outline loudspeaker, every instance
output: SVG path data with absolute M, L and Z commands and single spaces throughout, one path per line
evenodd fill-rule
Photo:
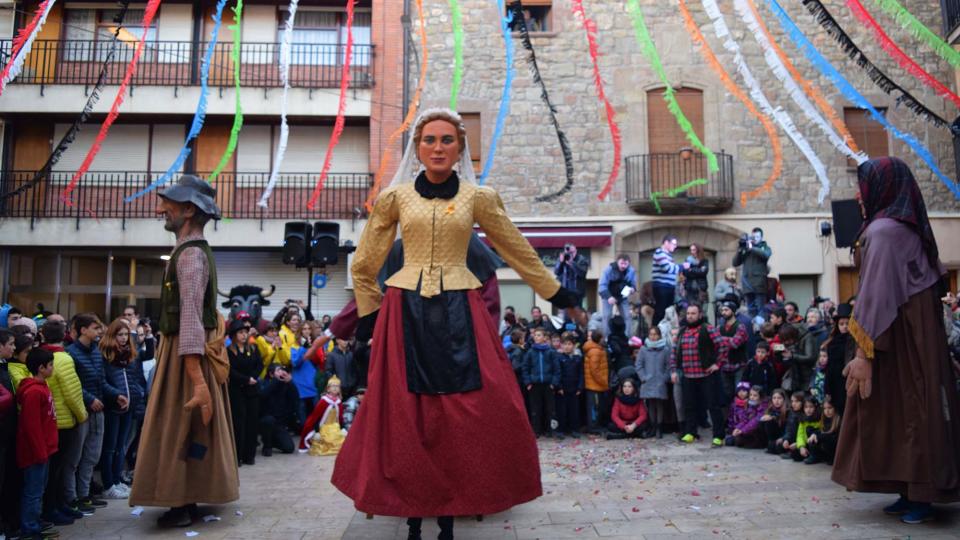
M 837 248 L 852 247 L 856 239 L 862 225 L 862 217 L 860 211 L 859 203 L 854 199 L 846 200 L 835 200 L 831 202 L 834 231 L 835 244 Z
M 333 222 L 315 222 L 313 227 L 310 256 L 313 265 L 318 266 L 335 265 L 338 260 L 339 238 L 339 223 Z
M 282 250 L 282 260 L 284 264 L 294 264 L 298 266 L 306 266 L 309 257 L 308 248 L 308 243 L 311 238 L 311 224 L 304 222 L 289 222 L 285 224 L 284 233 L 284 238 Z

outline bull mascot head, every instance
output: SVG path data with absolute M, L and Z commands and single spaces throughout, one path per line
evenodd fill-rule
M 254 328 L 258 328 L 260 324 L 262 316 L 262 306 L 268 306 L 271 302 L 266 299 L 275 292 L 275 285 L 271 284 L 269 292 L 264 293 L 263 288 L 251 285 L 243 285 L 234 286 L 227 294 L 218 290 L 219 294 L 227 299 L 220 306 L 230 309 L 229 320 L 235 320 L 239 312 L 246 312 L 250 317 L 251 322 Z

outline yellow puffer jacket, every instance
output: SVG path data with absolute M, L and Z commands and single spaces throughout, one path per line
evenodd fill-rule
M 74 428 L 78 423 L 86 422 L 87 412 L 83 401 L 81 383 L 75 369 L 74 360 L 67 352 L 54 352 L 54 368 L 53 375 L 46 380 L 54 400 L 58 430 Z
M 276 360 L 277 350 L 264 336 L 256 336 L 255 344 L 260 354 L 263 364 L 263 368 L 259 377 L 262 379 L 266 377 L 267 367 Z
M 291 368 L 292 350 L 300 348 L 299 340 L 294 332 L 288 326 L 283 324 L 279 332 L 279 336 L 281 340 L 281 347 L 277 352 L 275 362 L 281 364 L 288 372 Z
M 25 364 L 13 361 L 8 361 L 8 369 L 15 392 L 17 391 L 22 380 L 32 376 Z

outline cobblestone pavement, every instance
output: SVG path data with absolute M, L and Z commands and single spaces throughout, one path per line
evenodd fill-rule
M 765 539 L 776 538 L 904 538 L 932 540 L 960 538 L 960 505 L 939 506 L 937 523 L 909 526 L 881 513 L 881 508 L 896 497 L 851 493 L 830 482 L 828 466 L 796 464 L 762 452 L 731 448 L 711 449 L 703 442 L 684 447 L 668 436 L 661 440 L 629 441 L 580 440 L 540 441 L 544 497 L 501 514 L 456 520 L 455 534 L 458 539 L 529 539 L 604 538 L 611 539 L 706 538 Z M 294 454 L 259 458 L 256 466 L 240 468 L 241 500 L 230 505 L 203 508 L 203 512 L 221 519 L 174 531 L 158 530 L 154 523 L 161 510 L 149 507 L 137 518 L 121 500 L 72 526 L 61 528 L 62 538 L 133 539 L 184 538 L 195 531 L 197 540 L 230 539 L 383 539 L 406 538 L 406 527 L 400 518 L 376 517 L 370 521 L 353 509 L 352 502 L 329 485 L 334 458 Z M 434 538 L 438 530 L 434 520 L 424 520 L 424 538 Z

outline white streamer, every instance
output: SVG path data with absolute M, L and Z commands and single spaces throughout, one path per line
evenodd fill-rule
M 299 0 L 291 0 L 288 9 L 288 17 L 286 21 L 280 48 L 279 65 L 279 74 L 283 87 L 281 102 L 281 122 L 279 139 L 272 167 L 267 185 L 257 204 L 263 208 L 267 208 L 267 202 L 271 195 L 277 181 L 280 166 L 283 160 L 288 142 L 289 128 L 287 121 L 287 109 L 289 85 L 289 67 L 291 62 L 292 50 L 292 41 L 294 20 Z
M 782 82 L 793 101 L 802 109 L 806 117 L 818 125 L 837 150 L 847 157 L 856 161 L 858 165 L 870 158 L 863 152 L 854 152 L 821 114 L 792 77 L 772 46 L 767 36 L 760 27 L 759 23 L 746 0 L 734 0 L 734 6 L 743 21 L 751 31 L 764 53 L 764 57 L 768 66 L 778 79 Z
M 745 61 L 738 43 L 733 39 L 722 13 L 715 0 L 701 0 L 702 5 L 713 23 L 714 30 L 717 38 L 724 41 L 724 48 L 735 55 L 734 61 L 741 76 L 750 90 L 750 96 L 765 113 L 776 121 L 810 163 L 821 183 L 821 188 L 818 194 L 818 203 L 822 204 L 830 189 L 830 182 L 824 165 L 802 134 L 798 131 L 789 114 L 780 107 L 774 108 L 763 92 L 759 83 L 753 75 Z
M 0 82 L 0 93 L 2 93 L 8 83 L 18 76 L 27 57 L 32 47 L 33 42 L 41 30 L 52 8 L 57 0 L 51 0 L 46 6 L 46 10 L 42 13 L 37 25 L 24 43 L 13 62 L 9 71 L 5 77 Z

